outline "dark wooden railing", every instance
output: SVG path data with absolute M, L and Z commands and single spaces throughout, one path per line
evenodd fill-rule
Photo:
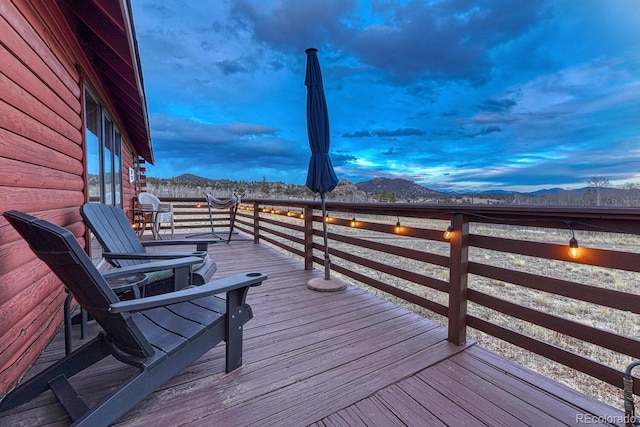
M 625 365 L 640 357 L 640 210 L 620 208 L 526 207 L 496 205 L 364 204 L 327 202 L 328 242 L 333 272 L 409 303 L 424 314 L 437 313 L 448 330 L 449 341 L 458 345 L 466 341 L 469 328 L 497 338 L 621 388 Z M 309 269 L 323 264 L 322 214 L 319 201 L 255 199 L 243 201 L 235 222 L 237 230 L 252 236 L 255 242 L 265 242 L 299 259 Z M 208 210 L 201 199 L 165 199 L 174 203 L 177 230 L 201 230 L 209 227 Z M 218 229 L 228 228 L 229 211 L 215 211 L 215 224 Z M 577 241 L 577 258 L 570 255 L 570 240 L 574 236 Z M 640 394 L 640 381 L 635 381 L 633 393 Z M 449 227 L 451 231 L 448 240 L 443 234 Z

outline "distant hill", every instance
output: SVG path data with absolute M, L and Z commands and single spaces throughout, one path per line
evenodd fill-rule
M 582 188 L 569 190 L 558 188 L 543 189 L 528 193 L 526 194 L 537 195 L 560 195 L 566 193 L 571 193 L 577 195 L 583 195 L 588 192 L 592 191 L 596 191 L 596 187 L 584 187 Z M 623 189 L 607 187 L 602 187 L 598 189 L 604 194 L 616 194 L 630 191 L 627 189 Z
M 443 192 L 437 191 L 408 180 L 377 177 L 370 180 L 355 184 L 343 178 L 335 189 L 326 196 L 328 200 L 351 202 L 402 202 L 437 201 L 444 202 L 526 204 L 592 206 L 598 205 L 607 206 L 640 206 L 640 186 L 632 185 L 621 188 L 602 187 L 604 188 L 587 187 L 569 190 L 558 188 L 549 188 L 527 193 L 499 190 Z M 312 193 L 305 185 L 287 184 L 282 182 L 215 180 L 191 174 L 183 174 L 172 178 L 147 178 L 148 190 L 160 197 L 201 197 L 203 192 L 210 193 L 217 197 L 229 197 L 232 193 L 243 194 L 248 198 L 278 198 L 315 199 L 319 195 Z
M 516 191 L 504 190 L 487 190 L 485 191 L 476 192 L 475 194 L 480 195 L 509 195 L 522 194 Z M 464 192 L 461 194 L 467 194 L 470 192 Z
M 370 180 L 356 184 L 358 189 L 371 194 L 379 194 L 383 193 L 390 194 L 394 194 L 400 198 L 436 198 L 445 196 L 447 194 L 416 184 L 415 182 L 403 179 L 392 179 L 380 177 L 377 177 Z

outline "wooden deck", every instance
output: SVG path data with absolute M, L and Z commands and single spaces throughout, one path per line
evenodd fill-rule
M 352 286 L 339 293 L 320 293 L 308 289 L 305 282 L 321 273 L 305 271 L 302 264 L 264 245 L 236 241 L 212 245 L 210 252 L 219 264 L 216 278 L 250 270 L 268 273 L 269 279 L 262 286 L 251 289 L 247 300 L 253 308 L 254 316 L 245 329 L 244 366 L 230 374 L 224 375 L 224 344 L 219 345 L 124 416 L 117 425 L 128 426 L 213 426 L 403 426 L 482 425 L 493 426 L 546 425 L 623 425 L 622 413 L 474 345 L 456 347 L 446 342 L 446 331 L 437 324 Z M 0 415 L 0 426 L 49 426 L 68 425 L 70 421 L 51 393 L 47 392 L 30 403 Z M 91 405 L 133 370 L 111 358 L 74 377 L 74 383 Z M 63 340 L 60 332 L 27 376 L 63 356 Z M 82 344 L 75 329 L 74 346 Z M 97 325 L 91 324 L 89 332 L 96 333 Z

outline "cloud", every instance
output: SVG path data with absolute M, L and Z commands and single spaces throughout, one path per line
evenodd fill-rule
M 334 44 L 344 37 L 345 28 L 344 20 L 355 12 L 357 5 L 355 0 L 295 1 L 276 0 L 269 4 L 248 0 L 236 0 L 233 4 L 233 16 L 240 21 L 251 27 L 256 41 L 290 51 L 302 52 L 309 47 L 316 47 Z
M 405 136 L 417 136 L 424 135 L 426 132 L 420 129 L 408 128 L 400 128 L 392 130 L 382 129 L 375 130 L 371 133 L 376 136 L 390 137 Z
M 342 137 L 347 138 L 354 138 L 371 137 L 372 135 L 370 131 L 366 130 L 362 130 L 360 131 L 356 131 L 352 133 L 346 133 L 342 135 Z
M 418 136 L 425 135 L 425 131 L 420 129 L 408 128 L 399 128 L 395 129 L 376 129 L 371 131 L 365 130 L 356 131 L 352 133 L 346 133 L 341 136 L 347 138 L 379 137 L 391 138 L 395 137 L 408 136 Z
M 237 135 L 249 136 L 264 135 L 271 135 L 277 133 L 277 129 L 267 126 L 259 125 L 255 124 L 239 123 L 233 123 L 231 124 L 226 124 L 220 125 L 220 128 L 232 134 Z
M 269 4 L 252 0 L 239 0 L 234 3 L 233 14 L 252 29 L 256 41 L 281 49 L 298 52 L 309 46 L 328 47 L 333 51 L 346 53 L 355 57 L 362 63 L 370 65 L 406 83 L 424 75 L 439 79 L 461 78 L 476 84 L 483 83 L 488 79 L 491 68 L 490 50 L 497 45 L 510 42 L 524 34 L 534 25 L 545 8 L 540 2 L 530 0 L 519 2 L 517 9 L 509 0 L 483 0 L 471 2 L 427 2 L 412 0 L 405 3 L 376 2 L 368 9 L 358 7 L 356 0 L 330 0 L 319 2 L 306 2 L 277 0 Z
M 394 156 L 399 154 L 402 149 L 399 149 L 395 147 L 389 147 L 386 151 L 382 152 L 382 155 L 387 156 Z
M 225 60 L 217 62 L 216 65 L 223 73 L 225 75 L 235 74 L 240 73 L 246 73 L 249 69 L 246 63 L 246 59 L 236 59 L 232 60 Z
M 253 137 L 277 134 L 278 130 L 271 127 L 257 124 L 239 123 L 214 124 L 198 122 L 193 120 L 162 114 L 152 114 L 150 117 L 150 123 L 152 127 L 152 138 L 162 140 L 178 140 L 182 139 L 194 143 L 205 143 L 209 144 L 226 143 L 237 141 L 239 137 Z
M 472 117 L 471 122 L 480 124 L 493 123 L 502 123 L 504 124 L 514 122 L 520 119 L 517 115 L 499 114 L 480 114 Z
M 492 99 L 488 99 L 478 106 L 482 110 L 493 112 L 507 112 L 518 103 L 512 99 L 498 99 L 500 100 Z
M 502 130 L 499 126 L 489 126 L 482 129 L 481 130 L 477 135 L 481 136 L 484 135 L 488 135 L 492 133 L 499 132 L 503 131 Z

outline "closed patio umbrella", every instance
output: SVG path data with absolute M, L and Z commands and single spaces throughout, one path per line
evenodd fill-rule
M 306 186 L 314 192 L 320 194 L 323 217 L 324 247 L 324 279 L 319 280 L 315 278 L 309 281 L 308 286 L 313 289 L 321 291 L 343 290 L 347 286 L 342 280 L 330 278 L 330 260 L 329 256 L 326 217 L 326 193 L 332 191 L 338 183 L 338 179 L 333 168 L 329 155 L 330 141 L 328 112 L 324 92 L 320 67 L 317 55 L 317 49 L 310 48 L 305 51 L 307 55 L 305 85 L 307 89 L 307 127 L 309 143 L 312 155 L 309 164 Z

